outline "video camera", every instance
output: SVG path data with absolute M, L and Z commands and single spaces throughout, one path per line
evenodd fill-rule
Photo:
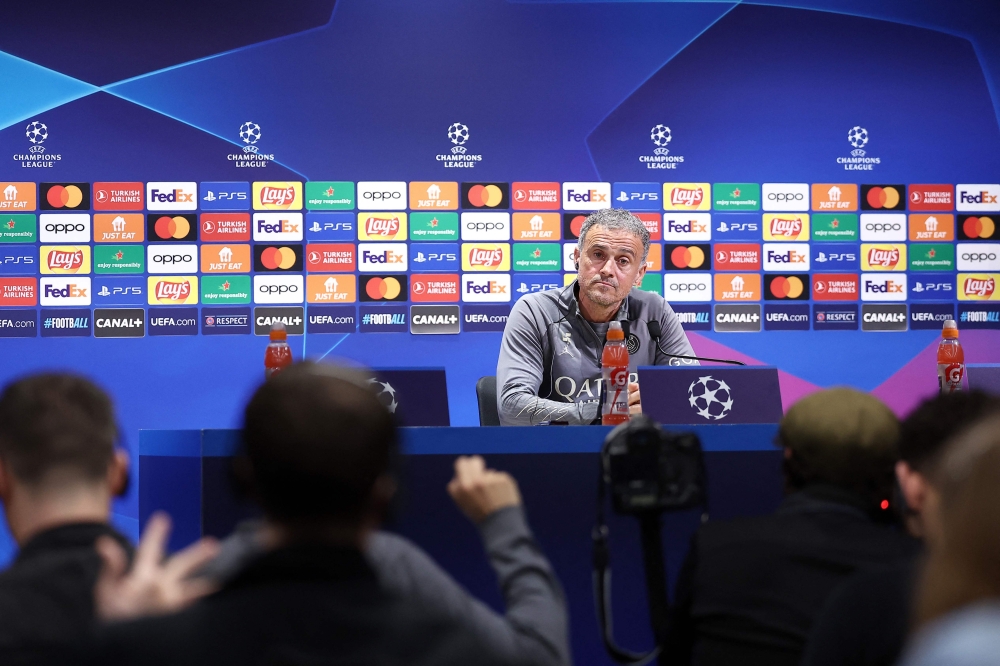
M 593 534 L 594 546 L 593 551 L 595 594 L 599 621 L 606 650 L 613 659 L 624 664 L 644 664 L 661 655 L 668 631 L 669 613 L 665 567 L 660 530 L 661 513 L 707 506 L 707 483 L 700 439 L 693 433 L 669 433 L 648 417 L 637 415 L 614 429 L 606 438 L 601 450 L 598 492 L 597 521 Z M 608 530 L 604 516 L 605 498 L 610 488 L 615 513 L 637 516 L 640 523 L 649 609 L 657 647 L 644 654 L 633 653 L 616 646 L 611 632 Z

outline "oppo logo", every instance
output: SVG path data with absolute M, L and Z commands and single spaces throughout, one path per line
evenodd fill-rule
M 259 293 L 272 295 L 298 292 L 299 288 L 296 284 L 259 284 L 257 289 Z
M 65 233 L 82 232 L 86 230 L 86 225 L 80 223 L 72 224 L 57 224 L 49 223 L 44 226 L 45 231 L 53 233 Z
M 361 194 L 363 199 L 374 202 L 379 201 L 391 201 L 401 199 L 401 193 L 397 191 L 366 191 Z
M 508 225 L 504 222 L 474 222 L 470 221 L 465 223 L 465 228 L 470 231 L 480 231 L 501 230 L 505 230 Z
M 982 261 L 993 261 L 997 259 L 997 255 L 994 253 L 966 253 L 961 255 L 962 260 L 975 262 Z
M 684 293 L 689 292 L 699 292 L 707 290 L 707 285 L 703 283 L 672 283 L 667 286 L 669 291 Z
M 170 255 L 155 254 L 151 256 L 154 263 L 169 264 L 187 263 L 193 261 L 193 256 L 185 254 L 183 255 L 178 254 Z
M 897 223 L 866 223 L 864 228 L 868 231 L 877 232 L 896 231 L 900 231 L 902 228 L 901 224 Z
M 803 194 L 790 192 L 772 192 L 767 195 L 767 199 L 770 201 L 781 202 L 793 202 L 802 201 L 804 198 Z

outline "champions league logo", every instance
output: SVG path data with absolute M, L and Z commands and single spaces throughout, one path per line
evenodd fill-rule
M 717 380 L 710 376 L 702 376 L 690 384 L 688 391 L 690 406 L 701 416 L 707 420 L 721 420 L 730 412 L 734 403 L 730 387 L 722 380 Z
M 670 155 L 667 146 L 672 140 L 672 133 L 670 128 L 663 124 L 656 124 L 651 128 L 649 137 L 655 147 L 652 155 L 639 155 L 639 162 L 644 164 L 647 169 L 676 169 L 677 164 L 684 162 L 684 156 Z
M 376 392 L 376 396 L 380 402 L 389 412 L 394 414 L 398 406 L 395 389 L 387 382 L 379 382 L 376 378 L 372 378 L 367 381 Z
M 847 134 L 847 140 L 849 144 L 853 149 L 850 153 L 850 157 L 837 157 L 837 163 L 843 166 L 844 169 L 850 171 L 860 170 L 871 171 L 875 165 L 880 163 L 879 157 L 868 157 L 864 147 L 868 144 L 869 138 L 869 134 L 867 130 L 860 126 L 856 125 L 849 130 Z
M 242 154 L 232 152 L 226 158 L 240 168 L 265 168 L 268 162 L 274 160 L 274 155 L 261 153 L 256 143 L 261 139 L 262 133 L 260 125 L 251 121 L 247 121 L 240 125 L 238 133 L 240 141 L 244 144 L 242 148 Z
M 52 168 L 56 162 L 61 160 L 61 155 L 48 153 L 42 144 L 50 137 L 47 125 L 39 121 L 32 121 L 25 127 L 25 135 L 30 144 L 27 154 L 13 154 L 14 161 L 19 162 L 22 168 Z
M 448 154 L 438 154 L 435 159 L 446 168 L 474 168 L 477 162 L 482 161 L 482 154 L 471 154 L 465 144 L 470 140 L 470 131 L 468 126 L 462 123 L 456 122 L 450 125 L 447 130 L 447 138 L 453 145 Z

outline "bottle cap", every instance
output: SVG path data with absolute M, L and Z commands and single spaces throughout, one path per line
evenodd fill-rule
M 269 334 L 270 341 L 283 341 L 287 340 L 287 333 L 284 324 L 280 320 L 272 323 Z
M 947 339 L 957 339 L 959 336 L 959 332 L 957 326 L 957 324 L 954 320 L 951 319 L 944 321 L 942 333 L 943 337 Z
M 615 320 L 615 321 L 610 322 L 609 328 L 607 332 L 606 338 L 608 341 L 617 340 L 624 340 L 624 333 L 619 321 Z

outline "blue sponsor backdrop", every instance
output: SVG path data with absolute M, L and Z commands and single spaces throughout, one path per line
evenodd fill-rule
M 70 11 L 61 3 L 42 1 L 7 7 L 0 28 L 0 79 L 6 83 L 0 110 L 0 180 L 13 182 L 198 181 L 200 207 L 207 211 L 255 180 L 561 182 L 992 183 L 1000 172 L 1000 51 L 996 47 L 1000 24 L 995 5 L 966 0 L 953 3 L 844 0 L 776 0 L 765 5 L 722 2 L 427 1 L 416 3 L 381 0 L 306 1 L 281 11 L 266 3 L 173 3 L 167 19 L 154 2 L 111 17 L 95 6 Z M 95 339 L 91 311 L 41 308 L 37 336 L 5 338 L 1 381 L 42 368 L 71 368 L 98 378 L 116 397 L 126 445 L 134 447 L 139 429 L 237 426 L 241 404 L 261 377 L 265 338 L 248 335 L 193 335 Z M 878 335 L 858 332 L 858 304 L 813 303 L 810 330 L 721 335 L 700 324 L 710 305 L 678 305 L 701 344 L 716 343 L 817 386 L 847 383 L 870 391 L 885 383 L 936 339 L 933 329 Z M 404 304 L 357 306 L 359 328 L 387 334 L 309 332 L 291 340 L 296 357 L 345 358 L 373 366 L 444 366 L 452 425 L 477 424 L 474 381 L 494 372 L 502 327 L 511 304 L 462 304 L 462 336 L 411 336 Z M 358 242 L 355 213 L 305 213 L 305 242 Z M 93 276 L 94 305 L 146 307 L 145 283 Z M 712 213 L 712 241 L 762 241 L 760 213 Z M 910 299 L 955 302 L 954 272 L 944 277 L 910 274 Z M 23 168 L 17 155 L 28 154 L 27 123 L 46 124 L 45 152 L 59 157 L 50 168 Z M 852 155 L 847 133 L 854 125 L 867 128 L 867 156 L 880 158 L 870 171 L 847 171 L 838 159 Z M 450 168 L 437 156 L 453 154 L 447 130 L 454 122 L 468 126 L 467 154 L 481 157 L 472 168 Z M 1000 314 L 996 305 L 959 303 L 956 312 L 963 327 L 997 330 Z M 669 169 L 650 169 L 651 127 L 670 127 Z M 248 120 L 260 125 L 258 167 L 244 167 L 247 143 L 238 130 Z M 135 488 L 115 506 L 126 522 L 138 516 Z M 87 318 L 86 328 L 45 328 L 46 317 Z M 613 190 L 610 197 L 654 192 L 646 186 Z M 143 290 L 115 295 L 114 284 Z

